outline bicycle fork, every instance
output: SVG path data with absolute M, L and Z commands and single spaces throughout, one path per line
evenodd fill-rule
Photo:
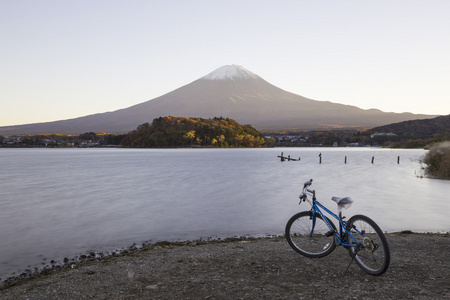
M 309 236 L 311 237 L 309 238 L 312 238 L 315 226 L 316 220 L 316 215 L 315 217 L 316 211 L 314 208 L 312 211 L 312 217 L 311 215 L 312 220 L 312 224 L 311 231 Z

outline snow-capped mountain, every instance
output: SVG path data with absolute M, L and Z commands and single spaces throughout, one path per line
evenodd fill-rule
M 241 66 L 235 65 L 227 65 L 222 67 L 221 67 L 203 77 L 202 78 L 202 79 L 211 80 L 229 80 L 250 79 L 259 79 L 261 78 L 257 75 Z
M 226 117 L 234 119 L 242 124 L 250 124 L 260 130 L 298 130 L 336 128 L 369 128 L 414 119 L 423 119 L 435 117 L 430 115 L 416 115 L 408 113 L 386 113 L 375 109 L 365 110 L 352 106 L 323 101 L 312 100 L 283 90 L 269 83 L 257 75 L 241 66 L 230 65 L 221 67 L 201 78 L 164 95 L 131 107 L 111 112 L 95 114 L 73 119 L 53 122 L 0 127 L 0 135 L 54 133 L 72 133 L 77 134 L 91 131 L 96 132 L 125 133 L 135 129 L 140 125 L 146 122 L 151 123 L 153 119 L 161 116 L 212 117 Z

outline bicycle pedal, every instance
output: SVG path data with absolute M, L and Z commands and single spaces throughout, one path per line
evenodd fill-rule
M 330 230 L 332 231 L 328 231 L 325 235 L 327 237 L 333 236 L 335 234 L 335 230 Z

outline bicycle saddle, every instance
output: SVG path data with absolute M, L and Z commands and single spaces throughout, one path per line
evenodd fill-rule
M 332 200 L 336 202 L 338 206 L 339 209 L 344 208 L 348 208 L 352 205 L 353 201 L 350 197 L 343 197 L 345 198 L 337 197 L 332 197 Z

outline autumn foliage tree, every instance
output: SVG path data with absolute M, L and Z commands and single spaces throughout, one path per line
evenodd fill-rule
M 256 129 L 249 125 L 241 125 L 232 119 L 222 117 L 210 119 L 167 116 L 154 119 L 151 125 L 147 123 L 141 125 L 135 130 L 129 133 L 122 141 L 121 145 L 127 147 L 148 147 L 152 148 L 175 147 L 259 147 L 271 146 L 266 143 L 263 137 Z

